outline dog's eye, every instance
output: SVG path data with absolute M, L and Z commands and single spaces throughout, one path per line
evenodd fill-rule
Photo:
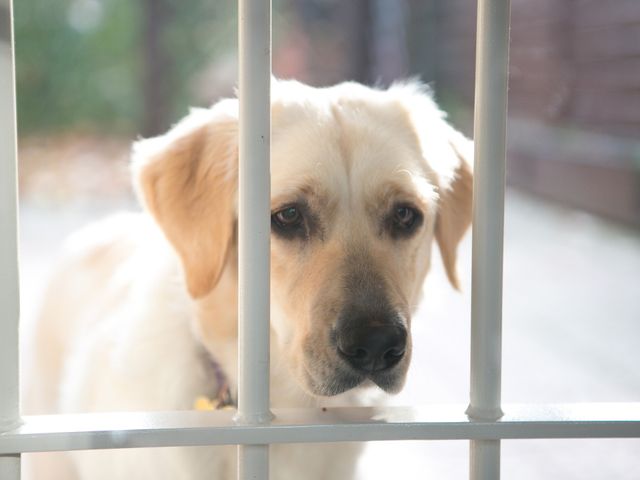
M 404 204 L 400 204 L 394 206 L 390 216 L 390 228 L 392 236 L 404 236 L 409 235 L 416 231 L 422 222 L 422 214 L 419 210 L 412 206 Z
M 411 227 L 414 223 L 416 218 L 416 211 L 410 207 L 404 206 L 400 206 L 395 209 L 394 219 L 398 225 L 407 228 Z
M 294 226 L 301 222 L 302 218 L 299 210 L 296 206 L 289 206 L 273 214 L 275 221 L 282 227 Z
M 305 219 L 302 213 L 302 209 L 297 205 L 289 205 L 272 213 L 271 219 L 272 229 L 274 232 L 285 238 L 307 238 L 307 229 Z

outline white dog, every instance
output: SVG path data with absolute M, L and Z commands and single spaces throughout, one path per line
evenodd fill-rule
M 450 282 L 456 287 L 456 247 L 470 223 L 472 174 L 470 168 L 471 142 L 447 124 L 426 90 L 416 83 L 397 84 L 384 91 L 349 83 L 319 90 L 291 81 L 274 81 L 272 96 L 271 272 L 272 298 L 272 406 L 277 407 L 361 405 L 365 389 L 395 393 L 402 388 L 411 357 L 410 317 L 420 298 L 423 281 L 429 269 L 432 239 L 436 238 Z M 34 383 L 27 400 L 27 413 L 54 413 L 191 409 L 200 395 L 232 402 L 236 392 L 237 342 L 237 261 L 236 224 L 238 101 L 228 98 L 208 109 L 196 110 L 164 136 L 137 142 L 133 149 L 133 173 L 145 213 L 119 215 L 87 228 L 70 240 L 65 262 L 48 291 L 37 330 Z M 36 456 L 36 479 L 234 479 L 234 447 L 200 447 L 88 452 Z M 358 448 L 354 445 L 272 446 L 273 479 L 352 479 Z

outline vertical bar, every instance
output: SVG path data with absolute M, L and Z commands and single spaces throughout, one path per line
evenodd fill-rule
M 239 166 L 239 373 L 237 422 L 245 424 L 260 424 L 269 422 L 272 417 L 269 408 L 269 377 L 270 289 L 270 114 L 271 48 L 271 0 L 239 0 L 239 99 L 240 103 Z M 238 446 L 238 473 L 241 480 L 268 479 L 268 445 Z
M 0 455 L 0 479 L 5 480 L 20 480 L 21 470 L 20 455 Z
M 19 404 L 19 359 L 18 346 L 19 306 L 18 249 L 17 182 L 16 130 L 14 59 L 12 17 L 12 5 L 10 1 L 0 1 L 0 241 L 0 432 L 15 426 L 20 421 Z M 18 480 L 20 476 L 20 455 L 0 456 L 0 477 L 4 480 Z
M 269 459 L 269 445 L 243 445 L 238 447 L 238 478 L 243 480 L 268 479 Z
M 475 112 L 474 121 L 475 154 L 473 208 L 472 281 L 471 364 L 470 403 L 467 413 L 473 419 L 498 419 L 501 415 L 501 366 L 503 249 L 507 95 L 510 0 L 478 0 L 476 55 Z M 500 475 L 500 442 L 496 440 L 470 441 L 470 478 L 474 480 L 498 480 Z
M 492 440 L 475 440 L 471 442 L 470 457 L 471 478 L 482 479 L 500 479 L 500 441 Z

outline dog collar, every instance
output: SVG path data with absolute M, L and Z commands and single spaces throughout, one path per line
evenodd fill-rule
M 208 410 L 231 409 L 235 409 L 237 404 L 231 392 L 230 384 L 228 378 L 219 362 L 205 349 L 204 357 L 205 356 L 208 368 L 215 379 L 215 392 L 212 396 L 204 395 L 200 395 L 195 399 L 193 408 L 197 410 Z

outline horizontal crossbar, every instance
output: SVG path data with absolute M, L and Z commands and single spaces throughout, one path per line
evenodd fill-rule
M 27 452 L 150 447 L 285 443 L 344 442 L 400 440 L 523 439 L 548 438 L 640 438 L 640 403 L 586 403 L 557 405 L 508 405 L 504 407 L 505 414 L 499 421 L 475 421 L 465 416 L 463 405 L 435 405 L 416 408 L 393 407 L 379 408 L 275 409 L 276 418 L 270 425 L 256 426 L 236 425 L 233 419 L 235 412 L 223 410 L 210 412 L 193 411 L 140 413 L 110 413 L 34 416 L 23 417 L 23 423 L 15 429 L 0 434 L 0 455 Z

